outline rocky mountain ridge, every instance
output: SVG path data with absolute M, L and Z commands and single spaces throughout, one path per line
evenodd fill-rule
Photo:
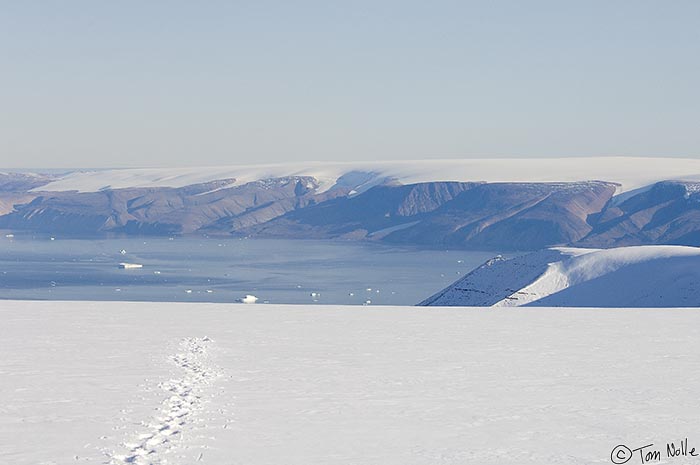
M 478 182 L 437 181 L 403 184 L 395 178 L 378 176 L 369 172 L 347 172 L 330 184 L 311 176 L 287 176 L 242 182 L 234 177 L 177 187 L 130 187 L 87 192 L 42 190 L 53 181 L 50 176 L 0 173 L 0 229 L 82 236 L 107 233 L 172 235 L 194 233 L 267 237 L 363 240 L 436 247 L 511 250 L 528 250 L 563 245 L 594 247 L 652 244 L 700 245 L 700 183 L 685 181 L 661 181 L 619 195 L 619 183 L 603 181 L 547 182 Z

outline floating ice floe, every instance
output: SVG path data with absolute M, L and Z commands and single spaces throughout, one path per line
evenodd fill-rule
M 238 300 L 239 303 L 249 304 L 253 304 L 257 302 L 258 301 L 258 297 L 249 294 L 244 297 L 239 299 Z
M 143 265 L 141 264 L 131 263 L 127 263 L 123 262 L 125 263 L 119 263 L 118 267 L 121 269 L 138 269 L 143 268 Z

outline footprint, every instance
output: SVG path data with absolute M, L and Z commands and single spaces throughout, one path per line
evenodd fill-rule
M 197 414 L 202 408 L 202 394 L 205 388 L 212 384 L 220 375 L 219 369 L 211 364 L 207 355 L 206 344 L 212 341 L 207 337 L 202 338 L 185 338 L 180 342 L 179 352 L 168 358 L 185 373 L 181 378 L 158 383 L 158 387 L 169 394 L 154 410 L 160 412 L 159 416 L 141 423 L 152 432 L 138 434 L 135 440 L 122 443 L 127 450 L 126 454 L 107 453 L 111 464 L 141 463 L 146 456 L 149 465 L 167 462 L 161 456 L 174 447 L 183 447 L 180 440 L 173 443 L 168 439 L 172 436 L 182 434 L 184 429 L 202 427 L 202 419 L 197 418 Z M 114 426 L 114 430 L 126 428 Z M 129 421 L 124 417 L 123 422 Z M 201 460 L 201 455 L 197 460 Z

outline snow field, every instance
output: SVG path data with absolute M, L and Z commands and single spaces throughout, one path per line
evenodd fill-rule
M 610 452 L 618 443 L 633 447 L 687 438 L 698 444 L 700 377 L 700 311 L 685 309 L 612 309 L 372 307 L 59 302 L 0 302 L 2 356 L 0 368 L 0 462 L 20 465 L 124 462 L 128 463 L 298 465 L 322 464 L 423 465 L 476 463 L 481 465 L 610 463 Z
M 202 338 L 187 337 L 183 339 L 179 346 L 180 351 L 170 357 L 170 361 L 183 370 L 183 377 L 159 383 L 159 387 L 168 395 L 159 408 L 157 416 L 145 423 L 146 428 L 145 432 L 136 436 L 133 441 L 123 443 L 126 453 L 116 453 L 112 451 L 104 451 L 110 458 L 110 464 L 127 464 L 146 465 L 164 463 L 168 463 L 167 455 L 173 450 L 173 440 L 180 440 L 196 418 L 197 413 L 201 410 L 202 398 L 205 388 L 214 382 L 219 375 L 218 369 L 211 364 L 207 356 L 207 345 L 212 341 L 206 336 Z M 199 458 L 204 454 L 200 453 Z

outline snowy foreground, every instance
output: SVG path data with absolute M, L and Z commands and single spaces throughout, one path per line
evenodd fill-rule
M 700 370 L 700 311 L 685 309 L 473 309 L 369 307 L 129 303 L 7 302 L 0 302 L 2 356 L 0 366 L 0 463 L 18 465 L 91 463 L 408 465 L 413 464 L 577 464 L 610 463 L 611 450 L 620 443 L 635 448 L 653 443 L 667 463 L 700 463 L 700 459 L 666 459 L 666 443 L 687 438 L 690 446 L 700 446 Z M 629 463 L 641 463 L 637 455 Z
M 510 259 L 499 257 L 488 261 L 451 285 L 419 304 L 425 306 L 482 306 L 610 307 L 700 307 L 700 247 L 664 246 L 623 247 L 607 249 L 557 248 L 546 249 Z

